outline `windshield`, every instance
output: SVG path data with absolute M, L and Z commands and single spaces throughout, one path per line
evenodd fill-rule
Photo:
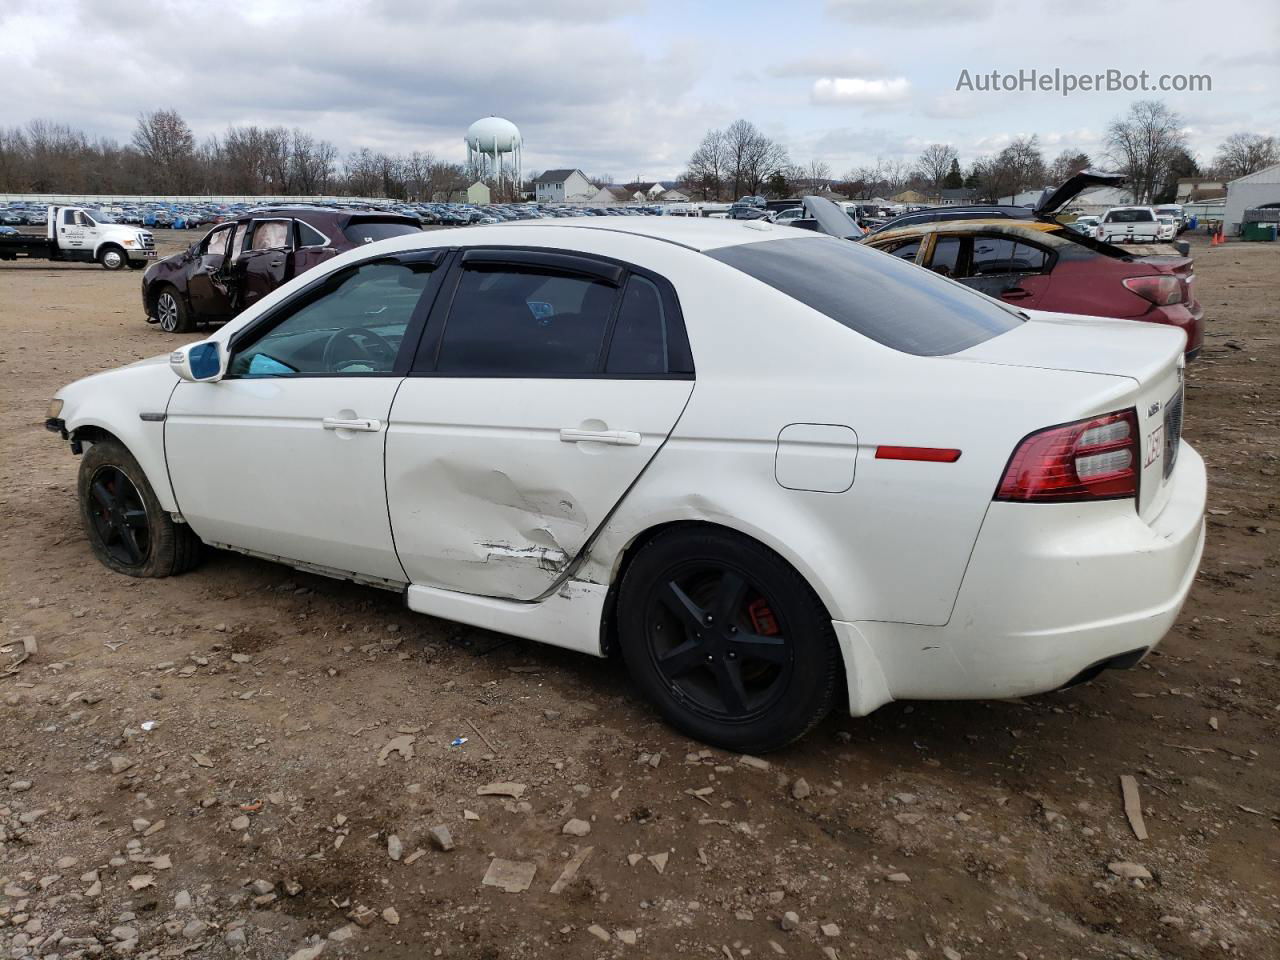
M 97 224 L 115 223 L 116 221 L 114 216 L 99 209 L 91 209 L 87 208 L 83 211 L 94 220 Z
M 737 269 L 820 312 L 852 330 L 893 349 L 918 356 L 948 355 L 972 347 L 1022 324 L 1019 314 L 968 288 L 893 256 L 832 237 L 800 237 L 739 245 L 707 251 L 707 255 Z

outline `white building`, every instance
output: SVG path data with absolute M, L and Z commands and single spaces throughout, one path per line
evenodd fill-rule
M 597 190 L 579 169 L 559 169 L 546 171 L 535 179 L 535 200 L 548 203 L 585 201 L 594 196 Z
M 1224 211 L 1224 230 L 1229 236 L 1239 233 L 1247 210 L 1275 203 L 1280 203 L 1280 162 L 1227 183 L 1227 196 Z

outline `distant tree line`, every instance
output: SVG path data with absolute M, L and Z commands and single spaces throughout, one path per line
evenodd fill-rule
M 1037 135 L 1019 136 L 998 152 L 975 159 L 963 170 L 955 146 L 942 143 L 929 144 L 914 160 L 878 157 L 872 164 L 856 167 L 833 179 L 826 163 L 815 160 L 804 166 L 791 163 L 783 146 L 767 138 L 750 121 L 738 120 L 723 130 L 709 130 L 689 160 L 680 182 L 695 199 L 727 200 L 762 191 L 780 197 L 825 191 L 852 198 L 891 197 L 910 190 L 932 199 L 946 189 L 971 188 L 977 198 L 992 200 L 1058 185 L 1081 170 L 1097 167 L 1125 173 L 1128 187 L 1143 202 L 1172 202 L 1180 176 L 1230 180 L 1280 162 L 1280 142 L 1275 137 L 1239 132 L 1225 139 L 1210 162 L 1202 166 L 1190 152 L 1181 118 L 1160 101 L 1140 101 L 1107 126 L 1104 155 L 1096 159 L 1083 152 L 1066 150 L 1050 161 L 1046 160 Z
M 360 149 L 341 156 L 334 145 L 299 128 L 236 126 L 198 143 L 189 126 L 175 110 L 160 110 L 140 116 L 130 142 L 122 144 L 108 138 L 93 139 L 67 125 L 39 119 L 20 127 L 0 128 L 0 192 L 131 194 L 355 195 L 424 200 L 451 197 L 471 183 L 462 165 L 442 162 L 429 153 L 397 154 Z
M 423 200 L 456 198 L 474 178 L 462 165 L 441 161 L 428 152 L 390 153 L 364 148 L 341 155 L 335 145 L 296 127 L 235 126 L 199 142 L 177 110 L 163 109 L 141 115 L 129 143 L 93 138 L 67 125 L 37 118 L 20 127 L 0 128 L 0 192 L 137 194 L 347 195 Z M 1096 166 L 1123 172 L 1140 201 L 1172 201 L 1179 176 L 1231 180 L 1280 161 L 1280 144 L 1275 137 L 1243 132 L 1226 137 L 1209 164 L 1201 164 L 1189 151 L 1181 118 L 1161 101 L 1140 101 L 1108 124 L 1103 157 L 1066 150 L 1048 162 L 1036 135 L 1017 137 L 997 153 L 979 157 L 963 169 L 954 145 L 931 143 L 913 160 L 883 157 L 835 177 L 825 161 L 793 162 L 786 147 L 744 118 L 705 133 L 679 178 L 682 188 L 695 200 L 729 200 L 762 192 L 778 197 L 827 192 L 852 197 L 891 197 L 910 189 L 932 198 L 944 189 L 971 188 L 977 197 L 992 200 L 1059 184 L 1077 171 Z M 591 177 L 598 186 L 613 183 L 610 174 Z

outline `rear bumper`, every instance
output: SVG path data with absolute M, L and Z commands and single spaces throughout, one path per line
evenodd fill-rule
M 1186 345 L 1185 352 L 1188 359 L 1192 359 L 1199 354 L 1203 345 L 1205 323 L 1203 307 L 1197 300 L 1192 302 L 1152 308 L 1146 315 L 1136 318 L 1144 321 L 1160 323 L 1176 327 L 1182 330 L 1186 336 Z
M 1131 665 L 1162 639 L 1180 612 L 1198 568 L 1204 541 L 1203 517 L 1207 490 L 1204 463 L 1194 449 L 1184 443 L 1172 477 L 1169 501 L 1150 523 L 1140 519 L 1130 500 L 1077 504 L 992 503 L 979 535 L 949 623 L 940 627 L 868 621 L 834 624 L 849 671 L 851 713 L 863 714 L 891 699 L 985 699 L 1036 694 L 1072 684 L 1109 665 Z

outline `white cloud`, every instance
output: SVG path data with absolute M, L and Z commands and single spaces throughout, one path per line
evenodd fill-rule
M 885 73 L 885 66 L 878 60 L 858 54 L 842 54 L 830 56 L 817 55 L 788 61 L 769 68 L 768 73 L 774 77 L 827 77 L 876 76 Z
M 814 82 L 809 100 L 816 105 L 883 105 L 907 100 L 910 95 L 910 82 L 904 77 L 881 79 L 868 79 L 860 77 L 823 77 Z
M 826 9 L 829 15 L 859 25 L 871 24 L 917 28 L 952 21 L 970 21 L 985 20 L 993 13 L 993 0 L 946 0 L 942 3 L 935 0 L 827 0 Z

